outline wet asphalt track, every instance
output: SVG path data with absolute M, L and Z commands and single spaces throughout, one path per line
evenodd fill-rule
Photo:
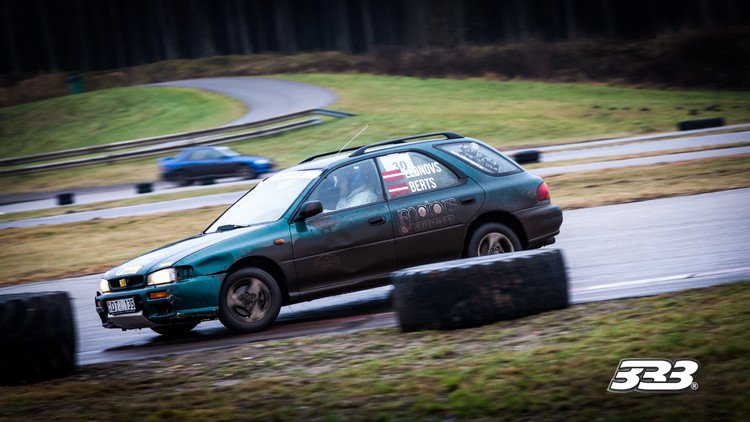
M 563 250 L 569 277 L 571 301 L 577 303 L 648 295 L 741 280 L 750 280 L 750 188 L 723 192 L 569 211 L 565 212 L 562 233 L 553 247 Z M 176 340 L 165 339 L 147 329 L 123 332 L 103 329 L 94 310 L 93 298 L 99 282 L 99 275 L 0 289 L 0 295 L 28 291 L 67 291 L 73 300 L 78 333 L 78 364 L 146 358 L 237 345 L 266 340 L 331 333 L 340 333 L 378 327 L 394 327 L 398 323 L 390 305 L 390 288 L 386 287 L 295 305 L 283 308 L 278 322 L 264 332 L 246 335 L 233 335 L 216 321 L 206 322 L 199 325 L 190 336 Z

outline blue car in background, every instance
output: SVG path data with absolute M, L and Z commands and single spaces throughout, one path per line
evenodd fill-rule
M 252 179 L 263 173 L 269 172 L 272 168 L 272 163 L 270 159 L 265 157 L 244 156 L 226 147 L 220 146 L 205 146 L 185 149 L 175 157 L 160 158 L 158 162 L 160 169 L 160 177 L 164 180 L 174 182 L 183 186 L 190 185 L 197 180 L 210 180 L 227 177 L 240 177 L 244 179 Z

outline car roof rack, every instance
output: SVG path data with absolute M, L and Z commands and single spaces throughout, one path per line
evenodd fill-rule
M 315 155 L 304 160 L 299 163 L 300 164 L 312 161 L 319 158 L 331 155 L 334 155 L 345 152 L 354 151 L 362 147 L 350 147 L 352 148 L 343 149 L 339 151 L 333 151 L 316 155 Z
M 325 156 L 338 154 L 342 152 L 354 151 L 349 157 L 354 157 L 362 155 L 372 148 L 386 145 L 406 143 L 406 141 L 437 136 L 443 136 L 447 139 L 462 139 L 466 137 L 453 132 L 434 132 L 436 133 L 431 133 L 412 136 L 389 140 L 377 143 L 356 147 L 346 149 L 339 151 L 334 151 L 313 156 L 304 160 L 300 164 L 308 162 Z

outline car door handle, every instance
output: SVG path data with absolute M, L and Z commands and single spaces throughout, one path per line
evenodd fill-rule
M 373 226 L 384 224 L 386 222 L 386 218 L 383 216 L 379 216 L 377 217 L 373 217 L 368 220 L 368 223 Z
M 467 196 L 459 199 L 459 202 L 463 205 L 470 205 L 476 202 L 476 197 L 474 196 Z

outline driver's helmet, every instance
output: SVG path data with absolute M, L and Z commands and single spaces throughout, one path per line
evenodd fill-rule
M 360 187 L 365 183 L 365 178 L 364 173 L 359 166 L 355 166 L 350 172 L 349 177 L 349 190 L 351 191 L 355 190 Z

